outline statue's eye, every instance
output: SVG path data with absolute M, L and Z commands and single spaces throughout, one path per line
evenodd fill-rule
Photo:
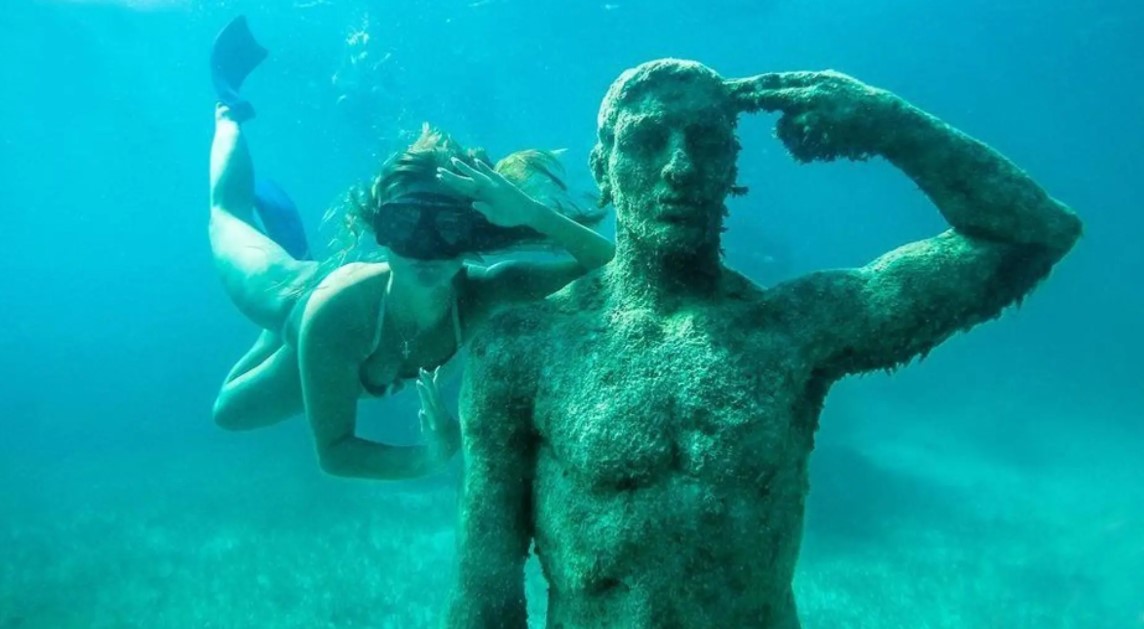
M 707 125 L 692 125 L 687 128 L 685 137 L 689 150 L 696 152 L 718 151 L 723 149 L 731 139 L 722 127 Z
M 651 124 L 644 124 L 636 126 L 621 136 L 621 148 L 626 151 L 648 154 L 659 152 L 666 146 L 667 138 L 667 132 L 662 126 Z

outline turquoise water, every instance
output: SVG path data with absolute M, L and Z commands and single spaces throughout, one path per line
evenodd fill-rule
M 1144 366 L 1144 255 L 1139 176 L 1144 139 L 1143 5 L 1129 2 L 850 1 L 558 2 L 552 0 L 212 2 L 188 0 L 15 1 L 0 14 L 0 232 L 5 282 L 0 332 L 0 627 L 419 627 L 432 625 L 451 583 L 457 473 L 411 483 L 357 483 L 321 475 L 302 421 L 244 434 L 223 433 L 211 423 L 210 407 L 224 374 L 256 334 L 228 302 L 213 271 L 206 240 L 206 160 L 213 117 L 205 60 L 213 34 L 235 14 L 245 14 L 272 56 L 246 86 L 260 114 L 249 130 L 258 169 L 284 184 L 299 203 L 314 242 L 323 243 L 322 212 L 428 121 L 497 154 L 532 146 L 568 149 L 569 180 L 586 187 L 597 107 L 609 83 L 625 68 L 659 56 L 694 58 L 731 77 L 775 70 L 835 68 L 894 92 L 1005 153 L 1086 220 L 1086 238 L 1025 304 L 892 376 L 869 376 L 836 386 L 823 416 L 796 590 L 805 627 L 1144 627 Z M 797 166 L 771 136 L 772 117 L 761 116 L 742 124 L 741 180 L 752 194 L 732 201 L 726 260 L 764 285 L 817 268 L 860 264 L 894 246 L 944 229 L 941 218 L 907 179 L 883 163 Z M 415 394 L 365 405 L 367 435 L 409 443 L 417 438 Z M 530 566 L 530 606 L 542 618 L 544 583 Z

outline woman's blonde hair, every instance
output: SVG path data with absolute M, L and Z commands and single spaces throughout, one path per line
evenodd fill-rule
M 466 149 L 447 134 L 425 124 L 418 139 L 405 150 L 395 154 L 384 162 L 379 172 L 368 184 L 351 188 L 342 203 L 327 214 L 327 220 L 341 218 L 340 232 L 334 239 L 334 258 L 347 261 L 362 244 L 362 236 L 367 233 L 376 236 L 374 225 L 383 203 L 396 197 L 411 185 L 436 182 L 437 168 L 456 170 L 451 161 L 456 159 L 475 167 L 478 161 L 488 165 L 535 200 L 583 224 L 594 225 L 602 219 L 606 212 L 579 202 L 563 180 L 563 168 L 559 160 L 560 152 L 530 149 L 512 153 L 494 164 L 483 149 Z M 496 253 L 524 245 L 544 244 L 544 237 L 534 230 L 522 227 L 507 228 L 490 225 L 483 235 L 484 248 L 470 253 Z
M 330 272 L 347 263 L 357 261 L 381 261 L 385 259 L 384 252 L 361 241 L 364 234 L 374 234 L 374 224 L 382 203 L 400 194 L 402 189 L 411 184 L 435 181 L 437 167 L 453 170 L 451 159 L 457 158 L 472 166 L 481 160 L 537 201 L 584 225 L 595 225 L 606 215 L 605 209 L 579 203 L 562 179 L 563 169 L 558 157 L 563 151 L 524 150 L 513 153 L 493 164 L 482 149 L 466 149 L 448 135 L 425 124 L 418 139 L 406 149 L 395 154 L 384 162 L 379 172 L 368 184 L 351 187 L 341 202 L 328 209 L 323 220 L 326 224 L 337 222 L 331 244 L 332 253 L 319 261 L 319 265 L 306 281 L 295 284 L 289 291 L 296 297 L 302 297 L 321 282 Z M 504 228 L 490 225 L 495 237 L 484 233 L 486 243 L 495 242 L 495 246 L 469 253 L 494 253 L 529 245 L 548 246 L 543 236 L 527 227 Z M 591 202 L 595 198 L 584 195 Z

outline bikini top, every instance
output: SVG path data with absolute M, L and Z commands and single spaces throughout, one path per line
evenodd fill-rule
M 363 362 L 359 369 L 359 379 L 363 388 L 370 396 L 379 397 L 394 394 L 403 389 L 407 380 L 411 380 L 417 377 L 417 373 L 409 375 L 404 375 L 399 372 L 396 380 L 380 385 L 376 385 L 369 380 L 366 367 L 367 363 Z M 462 330 L 455 288 L 451 298 L 450 309 L 455 344 L 454 351 L 437 367 L 459 363 L 453 359 L 460 352 L 463 343 Z M 381 341 L 385 317 L 385 309 L 390 287 L 387 285 L 382 297 L 374 336 L 368 356 L 377 351 Z M 439 380 L 444 380 L 439 373 Z

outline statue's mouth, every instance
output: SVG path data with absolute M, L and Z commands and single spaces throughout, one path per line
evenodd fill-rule
M 659 211 L 657 217 L 660 221 L 675 224 L 694 224 L 703 220 L 704 216 L 703 205 L 693 199 L 676 196 L 663 196 L 656 201 Z

